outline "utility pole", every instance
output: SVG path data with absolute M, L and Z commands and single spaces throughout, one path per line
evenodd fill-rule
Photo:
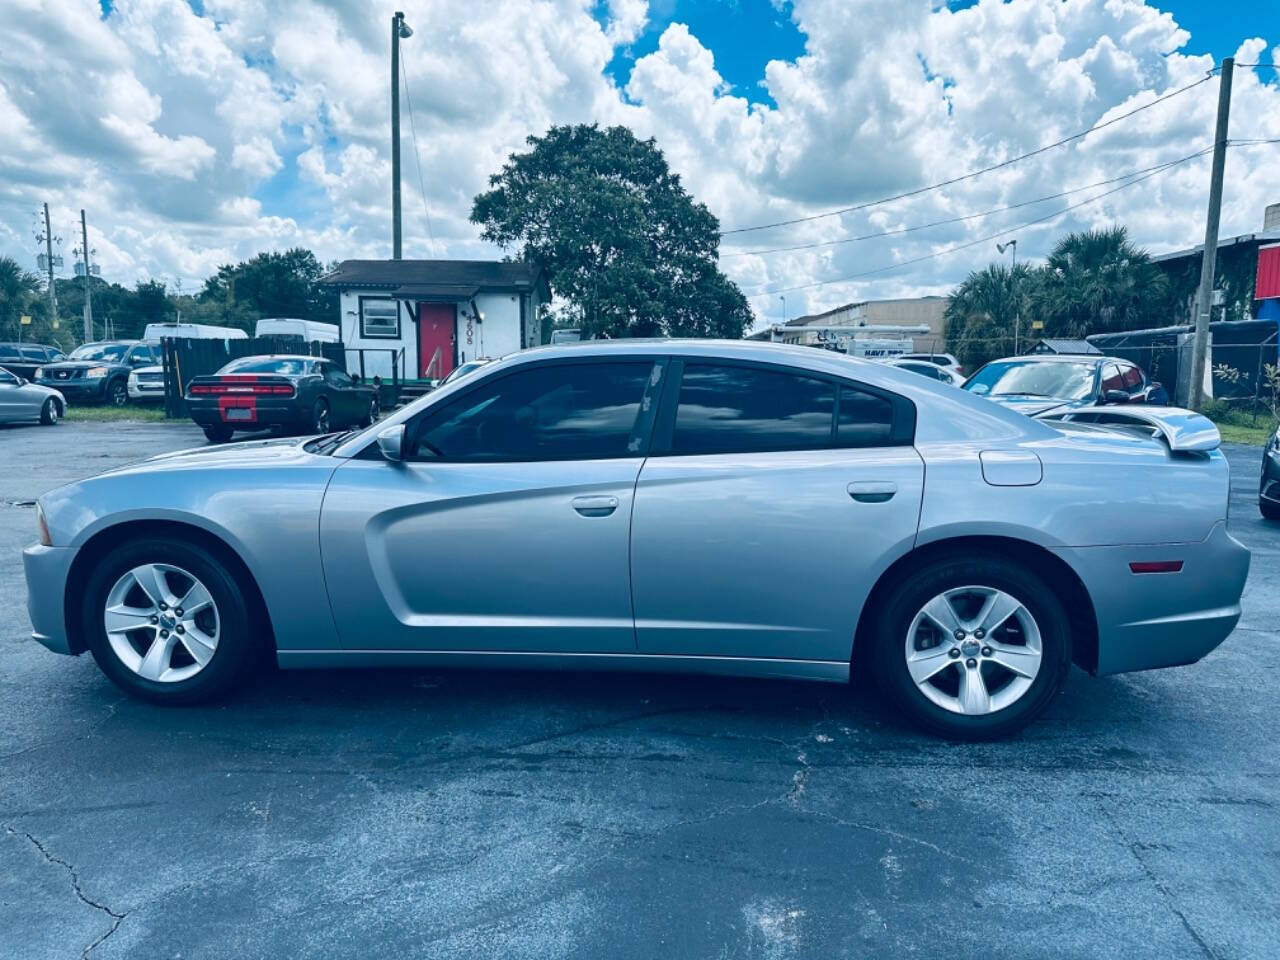
M 1016 238 L 1003 243 L 997 243 L 998 252 L 1002 254 L 1007 249 L 1011 249 L 1011 288 L 1014 294 L 1015 304 L 1015 347 L 1014 354 L 1018 355 L 1020 347 L 1020 311 L 1017 288 L 1016 259 L 1017 240 Z
M 46 250 L 45 255 L 48 283 L 48 293 L 50 304 L 50 319 L 52 324 L 57 321 L 57 303 L 55 279 L 55 267 L 61 263 L 61 255 L 55 260 L 53 253 L 53 245 L 54 237 L 52 237 L 48 202 L 43 204 L 44 224 L 44 239 Z M 62 238 L 58 238 L 59 245 Z
M 399 43 L 401 39 L 411 37 L 413 31 L 404 21 L 404 12 L 396 11 L 392 19 L 391 26 L 391 113 L 392 135 L 392 203 L 393 225 L 393 259 L 398 260 L 402 258 L 401 200 L 400 171 L 399 55 Z
M 1218 242 L 1231 93 L 1234 65 L 1234 58 L 1228 57 L 1222 63 L 1212 162 L 1210 190 L 1200 284 L 1196 302 L 1196 315 L 1189 397 L 1191 409 L 1200 410 L 1204 400 L 1204 382 Z
M 84 208 L 81 212 L 82 240 L 82 252 L 84 264 L 85 288 L 84 321 L 84 343 L 93 342 L 93 327 L 91 297 L 91 277 L 90 256 L 87 238 L 87 228 Z

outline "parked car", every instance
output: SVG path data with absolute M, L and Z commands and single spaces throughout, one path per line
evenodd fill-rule
M 44 364 L 64 359 L 64 355 L 59 348 L 35 343 L 0 343 L 0 368 L 29 381 L 34 379 L 35 371 Z
M 64 397 L 56 390 L 33 383 L 0 367 L 0 423 L 31 422 L 53 425 L 65 414 L 66 404 Z
M 899 360 L 924 361 L 947 369 L 962 381 L 964 375 L 964 371 L 957 358 L 949 353 L 906 353 L 899 356 Z
M 193 377 L 186 387 L 185 398 L 190 416 L 213 442 L 226 442 L 236 430 L 257 430 L 268 428 L 312 434 L 325 434 L 336 428 L 371 424 L 379 415 L 378 391 L 375 386 L 361 384 L 329 360 L 305 355 L 269 355 L 244 357 L 230 362 L 212 375 Z
M 960 386 L 963 382 L 963 377 L 957 373 L 953 372 L 953 368 L 924 360 L 901 357 L 885 361 L 889 364 L 927 377 L 952 386 Z
M 167 704 L 200 700 L 237 686 L 267 643 L 282 667 L 449 665 L 698 672 L 840 681 L 867 667 L 899 711 L 930 731 L 963 740 L 1003 736 L 1031 721 L 1054 699 L 1073 661 L 1099 675 L 1193 663 L 1221 643 L 1237 623 L 1250 552 L 1226 532 L 1229 474 L 1214 425 L 1189 411 L 1112 407 L 1107 413 L 1148 429 L 1037 420 L 894 367 L 804 347 L 746 342 L 613 341 L 525 351 L 503 358 L 398 410 L 376 428 L 306 440 L 283 439 L 169 454 L 56 489 L 38 500 L 39 541 L 24 553 L 33 636 L 55 652 L 92 654 L 109 677 L 132 695 Z
M 162 358 L 160 344 L 133 340 L 119 340 L 85 344 L 77 348 L 64 360 L 47 363 L 35 371 L 35 379 L 43 384 L 52 386 L 65 395 L 89 402 L 102 402 L 117 406 L 124 406 L 128 400 L 127 385 L 128 375 L 134 368 L 157 364 Z
M 1061 408 L 1119 404 L 1168 404 L 1168 397 L 1163 385 L 1149 380 L 1139 366 L 1123 359 L 1104 356 L 1036 355 L 1000 359 L 985 364 L 963 384 L 963 389 L 1029 415 L 1034 415 Z
M 1259 506 L 1262 516 L 1269 520 L 1280 521 L 1280 426 L 1267 443 L 1264 453 L 1259 494 Z
M 164 338 L 185 339 L 211 339 L 230 340 L 247 339 L 247 333 L 242 329 L 218 325 L 172 322 L 148 323 L 143 334 L 143 340 L 158 342 Z
M 304 342 L 340 342 L 340 329 L 338 325 L 295 318 L 261 318 L 256 324 L 255 337 L 288 337 Z
M 127 379 L 127 391 L 129 400 L 136 402 L 149 402 L 164 401 L 165 387 L 164 366 L 158 365 L 140 367 L 131 371 Z

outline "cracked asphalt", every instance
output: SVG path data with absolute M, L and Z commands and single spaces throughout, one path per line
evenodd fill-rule
M 1096 680 L 1077 671 L 1045 719 L 1014 741 L 976 746 L 941 744 L 901 727 L 867 689 L 787 682 L 627 675 L 412 672 L 270 674 L 235 699 L 212 707 L 167 710 L 124 699 L 87 658 L 60 658 L 30 641 L 19 549 L 35 537 L 33 510 L 12 503 L 117 463 L 204 442 L 189 425 L 60 424 L 57 428 L 0 428 L 0 957 L 505 957 L 679 957 L 1274 958 L 1280 941 L 1280 748 L 1280 526 L 1261 522 L 1255 504 L 1260 451 L 1233 445 L 1232 532 L 1254 550 L 1242 624 L 1225 645 L 1197 666 Z

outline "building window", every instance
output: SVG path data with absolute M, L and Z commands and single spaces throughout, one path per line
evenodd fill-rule
M 360 314 L 361 336 L 365 338 L 389 338 L 398 339 L 400 335 L 399 308 L 398 301 L 391 298 L 360 297 Z

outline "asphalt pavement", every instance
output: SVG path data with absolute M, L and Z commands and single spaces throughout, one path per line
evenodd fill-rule
M 1015 740 L 978 746 L 944 744 L 903 728 L 868 689 L 793 682 L 629 675 L 436 672 L 272 673 L 232 700 L 210 707 L 165 710 L 124 698 L 87 657 L 61 658 L 30 641 L 19 550 L 36 536 L 31 499 L 55 485 L 151 454 L 205 443 L 191 425 L 64 423 L 54 428 L 0 428 L 0 957 L 369 958 L 939 957 L 958 958 L 1275 958 L 1280 940 L 1280 525 L 1263 523 L 1255 507 L 1260 450 L 1232 445 L 1231 531 L 1254 551 L 1241 624 L 1224 646 L 1194 666 L 1097 680 L 1077 671 L 1044 719 Z

